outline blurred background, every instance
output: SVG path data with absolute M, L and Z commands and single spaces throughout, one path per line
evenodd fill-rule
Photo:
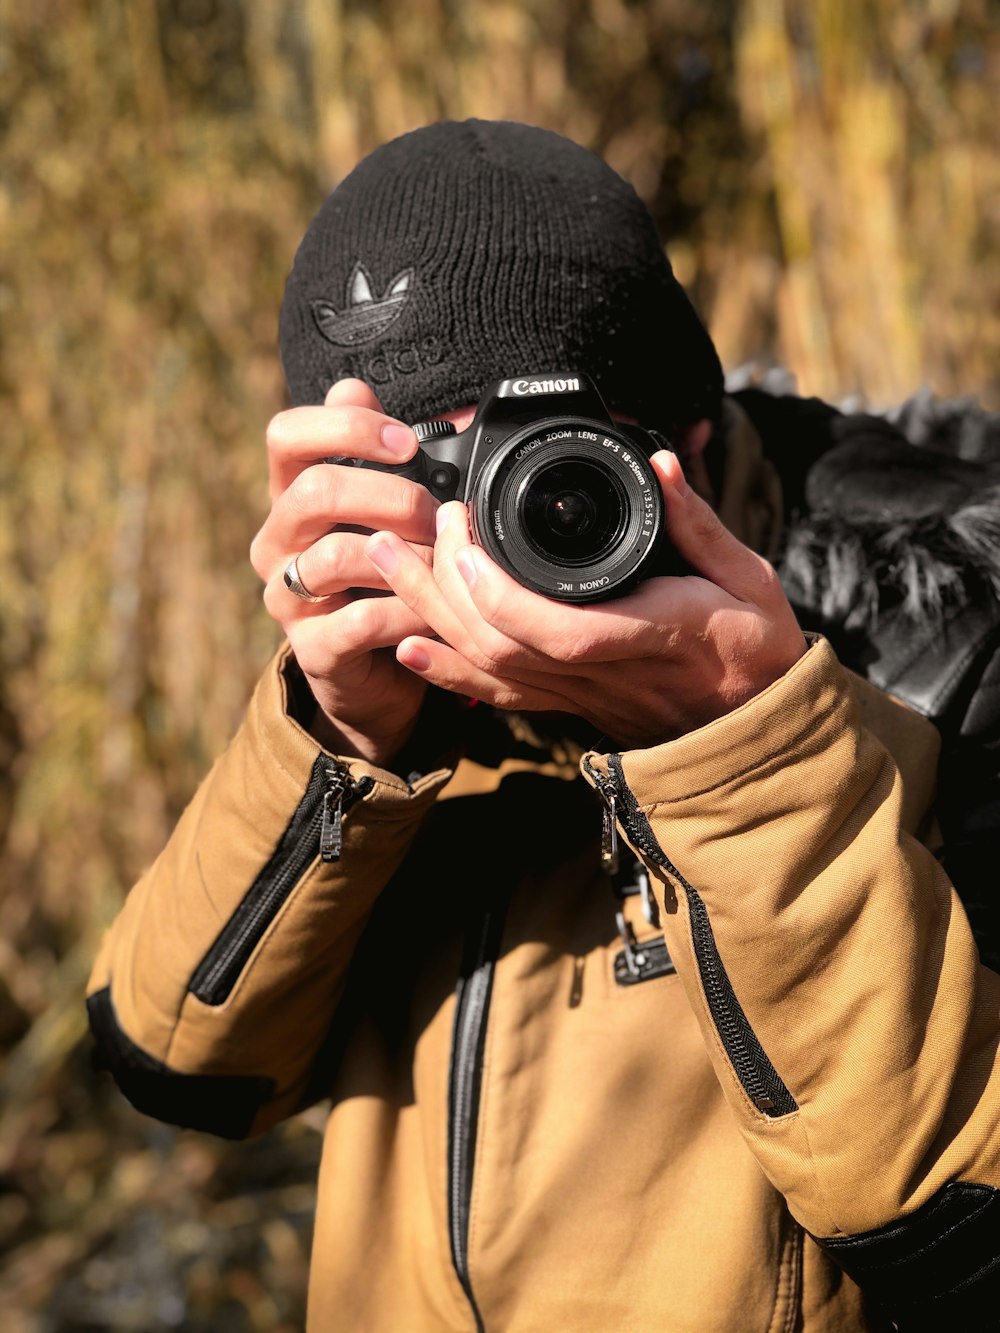
M 90 1065 L 81 994 L 98 939 L 130 885 L 161 846 L 198 780 L 235 729 L 255 677 L 277 643 L 246 553 L 266 510 L 264 428 L 285 400 L 274 342 L 284 278 L 302 231 L 323 197 L 369 148 L 424 121 L 471 116 L 519 118 L 563 132 L 603 153 L 651 205 L 673 260 L 716 340 L 727 369 L 785 367 L 802 392 L 887 407 L 918 391 L 1000 405 L 1000 178 L 997 146 L 1000 22 L 988 0 L 426 0 L 0 0 L 0 1308 L 6 1333 L 97 1333 L 102 1330 L 293 1333 L 302 1328 L 319 1110 L 247 1146 L 167 1129 L 137 1115 Z

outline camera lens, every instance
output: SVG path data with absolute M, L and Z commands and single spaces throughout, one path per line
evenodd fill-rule
M 573 458 L 559 461 L 541 469 L 527 479 L 518 498 L 518 505 L 527 537 L 543 557 L 568 564 L 594 561 L 619 537 L 622 525 L 625 497 L 615 478 L 585 459 Z
M 467 494 L 474 538 L 499 564 L 525 586 L 557 600 L 582 603 L 620 595 L 660 565 L 664 517 L 659 486 L 643 446 L 608 423 L 584 418 L 544 417 L 511 433 L 470 475 Z

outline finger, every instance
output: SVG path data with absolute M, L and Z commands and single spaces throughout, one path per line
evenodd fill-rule
M 352 589 L 386 590 L 387 583 L 366 555 L 367 535 L 339 531 L 324 536 L 302 551 L 296 558 L 296 571 L 301 582 L 312 595 L 326 597 Z M 430 569 L 433 550 L 428 546 L 414 545 L 413 549 Z
M 430 546 L 434 538 L 434 515 L 439 503 L 424 487 L 408 479 L 379 472 L 319 464 L 303 471 L 275 501 L 251 548 L 251 564 L 262 578 L 269 578 L 275 565 L 306 549 L 340 524 L 367 530 L 390 529 L 405 540 Z
M 397 465 L 412 458 L 417 446 L 416 436 L 409 426 L 366 404 L 346 402 L 333 406 L 303 406 L 278 413 L 268 425 L 267 438 L 270 492 L 273 499 L 285 491 L 303 470 L 330 457 L 347 457 Z
M 461 619 L 449 604 L 435 578 L 432 570 L 417 556 L 409 545 L 401 540 L 392 531 L 379 531 L 369 538 L 366 547 L 366 555 L 381 574 L 387 585 L 431 627 L 434 633 L 461 649 L 469 640 Z
M 586 666 L 658 649 L 673 633 L 672 600 L 657 607 L 657 616 L 651 617 L 647 603 L 624 599 L 583 606 L 549 599 L 523 586 L 498 566 L 483 549 L 471 542 L 467 511 L 458 503 L 443 505 L 437 512 L 438 535 L 435 550 L 435 571 L 439 584 L 482 652 L 519 675 L 539 669 L 548 674 L 574 675 Z M 462 584 L 462 595 L 455 589 Z
M 503 571 L 472 541 L 469 512 L 465 504 L 454 502 L 440 506 L 435 517 L 437 535 L 434 551 L 435 577 L 447 600 L 464 626 L 469 642 L 476 645 L 481 655 L 499 670 L 537 667 L 548 660 L 548 652 L 540 656 L 525 644 L 525 634 L 530 632 L 530 613 L 540 617 L 545 615 L 550 603 L 525 589 Z M 508 593 L 525 594 L 521 605 L 529 608 L 529 624 L 516 614 L 484 615 L 474 593 L 481 571 L 489 578 L 495 577 L 492 606 L 503 607 Z
M 430 628 L 404 603 L 394 597 L 338 600 L 335 611 L 326 611 L 320 606 L 317 614 L 299 616 L 285 629 L 297 660 L 306 674 L 323 679 L 332 679 L 372 652 L 385 648 L 394 649 L 403 639 L 413 635 L 426 636 Z
M 397 661 L 429 683 L 505 710 L 518 709 L 529 711 L 570 711 L 572 706 L 569 700 L 556 691 L 514 679 L 494 675 L 471 662 L 450 645 L 437 640 L 418 636 L 403 639 L 396 650 Z
M 315 601 L 296 595 L 284 581 L 284 571 L 280 571 L 266 583 L 263 595 L 263 602 L 268 613 L 282 628 L 286 634 L 290 634 L 292 625 L 300 621 L 331 615 L 351 603 L 354 599 L 349 591 L 324 595 L 321 600 Z
M 659 479 L 666 508 L 667 534 L 680 556 L 699 574 L 738 600 L 759 606 L 770 600 L 777 585 L 777 577 L 772 566 L 742 543 L 726 528 L 712 508 L 686 484 L 677 455 L 662 450 L 652 456 L 651 463 Z

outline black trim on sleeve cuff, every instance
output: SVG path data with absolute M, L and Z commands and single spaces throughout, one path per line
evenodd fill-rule
M 876 1230 L 852 1236 L 817 1239 L 819 1245 L 831 1256 L 880 1308 L 888 1314 L 902 1333 L 929 1333 L 949 1328 L 971 1333 L 997 1328 L 1000 1321 L 1000 1190 L 979 1184 L 951 1183 L 912 1214 Z
M 120 1026 L 111 1001 L 110 988 L 106 987 L 87 998 L 87 1007 L 91 1030 L 96 1044 L 95 1067 L 109 1070 L 126 1099 L 139 1111 L 166 1123 L 207 1132 L 229 1139 L 246 1139 L 259 1108 L 272 1096 L 276 1085 L 273 1079 L 246 1075 L 200 1075 L 177 1073 L 145 1052 L 130 1039 Z

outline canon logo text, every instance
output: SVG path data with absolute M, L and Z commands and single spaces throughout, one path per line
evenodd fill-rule
M 520 379 L 513 382 L 511 387 L 513 393 L 517 396 L 552 393 L 573 392 L 580 390 L 580 382 L 578 378 L 543 379 Z

